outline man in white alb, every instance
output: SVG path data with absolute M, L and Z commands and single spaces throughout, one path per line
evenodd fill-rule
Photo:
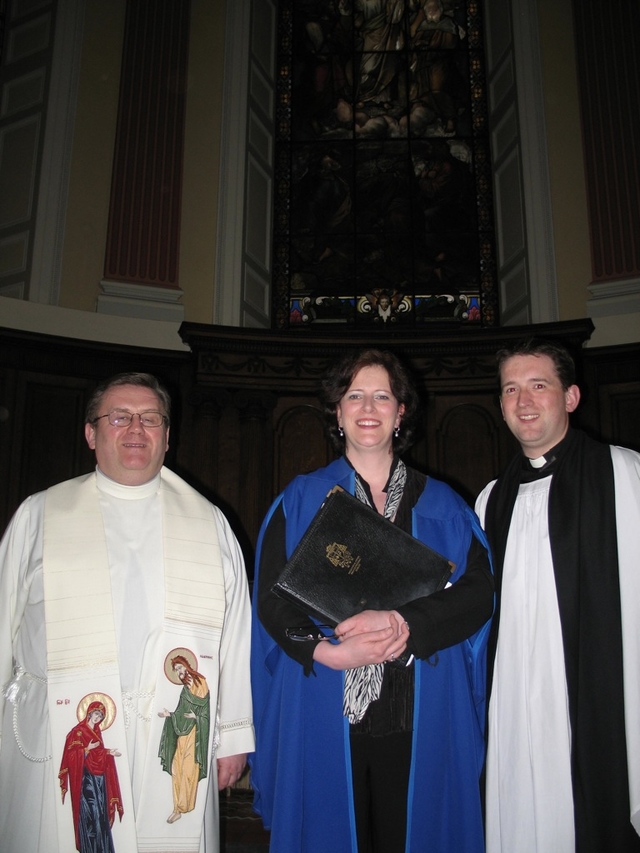
M 569 425 L 569 417 L 581 400 L 570 352 L 554 342 L 530 339 L 498 353 L 501 407 L 505 421 L 523 450 L 480 495 L 475 505 L 494 553 L 497 605 L 489 645 L 489 710 L 486 778 L 487 853 L 629 853 L 640 850 L 640 582 L 640 453 L 596 442 Z
M 217 792 L 237 780 L 254 745 L 249 669 L 250 614 L 246 574 L 240 548 L 223 514 L 163 464 L 168 445 L 170 406 L 168 393 L 152 375 L 124 373 L 98 386 L 87 407 L 85 436 L 98 464 L 93 473 L 60 484 L 28 498 L 15 513 L 0 546 L 0 734 L 0 850 L 4 853 L 65 853 L 100 832 L 103 845 L 113 844 L 116 851 L 218 851 Z M 198 783 L 194 808 L 170 824 L 167 820 L 173 809 L 172 779 L 162 768 L 159 751 L 163 722 L 159 712 L 175 703 L 175 674 L 170 663 L 179 655 L 206 678 L 211 702 L 211 724 L 201 751 L 210 761 Z M 100 814 L 100 756 L 106 746 L 113 757 L 119 788 L 118 808 Z M 93 739 L 85 720 L 88 708 L 101 708 L 100 730 Z M 77 749 L 66 736 L 78 729 Z M 112 769 L 105 790 L 113 789 L 115 776 Z

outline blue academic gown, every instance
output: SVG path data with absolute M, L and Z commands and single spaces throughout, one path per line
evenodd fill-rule
M 257 595 L 255 595 L 252 640 L 252 682 L 257 751 L 249 758 L 255 795 L 254 807 L 271 833 L 271 850 L 275 853 L 357 853 L 350 759 L 349 724 L 342 711 L 344 673 L 316 664 L 313 673 L 305 677 L 303 667 L 286 654 L 260 624 L 257 614 Z M 487 624 L 468 640 L 438 652 L 430 661 L 415 661 L 415 699 L 412 761 L 409 786 L 407 853 L 482 853 L 484 848 L 479 779 L 484 760 L 485 679 Z M 473 532 L 486 547 L 486 539 L 473 510 L 448 486 L 430 477 L 413 511 L 413 535 L 457 564 L 452 583 L 465 572 L 466 558 Z M 337 484 L 354 494 L 355 471 L 343 458 L 311 474 L 296 477 L 275 501 L 263 523 L 257 546 L 256 584 L 263 536 L 275 508 L 282 504 L 286 520 L 286 551 L 289 558 L 330 488 Z

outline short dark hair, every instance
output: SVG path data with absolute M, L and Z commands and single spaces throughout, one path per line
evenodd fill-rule
M 111 388 L 126 385 L 133 385 L 147 388 L 153 391 L 158 398 L 162 411 L 166 418 L 165 425 L 169 424 L 171 408 L 171 399 L 169 393 L 156 377 L 147 373 L 129 372 L 131 373 L 121 373 L 100 382 L 95 389 L 88 402 L 85 414 L 85 423 L 93 424 L 98 414 L 103 397 Z
M 553 362 L 564 391 L 576 383 L 576 373 L 575 362 L 568 349 L 561 344 L 544 338 L 531 337 L 507 346 L 497 352 L 496 357 L 498 369 L 497 381 L 501 391 L 501 371 L 504 364 L 507 360 L 515 356 L 548 356 Z
M 410 447 L 413 441 L 418 421 L 420 401 L 416 387 L 407 369 L 396 355 L 390 351 L 373 349 L 349 353 L 333 366 L 322 381 L 321 398 L 323 405 L 326 431 L 335 449 L 339 452 L 344 452 L 345 438 L 339 434 L 336 413 L 337 406 L 351 384 L 356 374 L 364 367 L 380 366 L 385 369 L 389 377 L 391 390 L 397 401 L 405 407 L 399 436 L 393 436 L 393 449 L 395 453 L 400 454 Z

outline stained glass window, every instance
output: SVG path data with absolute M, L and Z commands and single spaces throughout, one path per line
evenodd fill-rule
M 281 0 L 279 8 L 278 81 L 276 128 L 273 319 L 276 329 L 328 324 L 414 328 L 431 323 L 496 325 L 497 318 L 490 166 L 483 71 L 483 47 L 479 3 L 462 0 Z

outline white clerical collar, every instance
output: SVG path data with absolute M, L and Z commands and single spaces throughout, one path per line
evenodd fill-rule
M 160 484 L 160 472 L 152 479 L 144 484 L 131 486 L 122 484 L 110 478 L 97 467 L 96 468 L 97 486 L 100 491 L 113 497 L 126 500 L 139 500 L 152 496 L 158 492 Z
M 541 456 L 534 459 L 529 458 L 529 462 L 532 467 L 538 469 L 542 468 L 546 463 L 547 465 L 547 460 L 545 456 Z

